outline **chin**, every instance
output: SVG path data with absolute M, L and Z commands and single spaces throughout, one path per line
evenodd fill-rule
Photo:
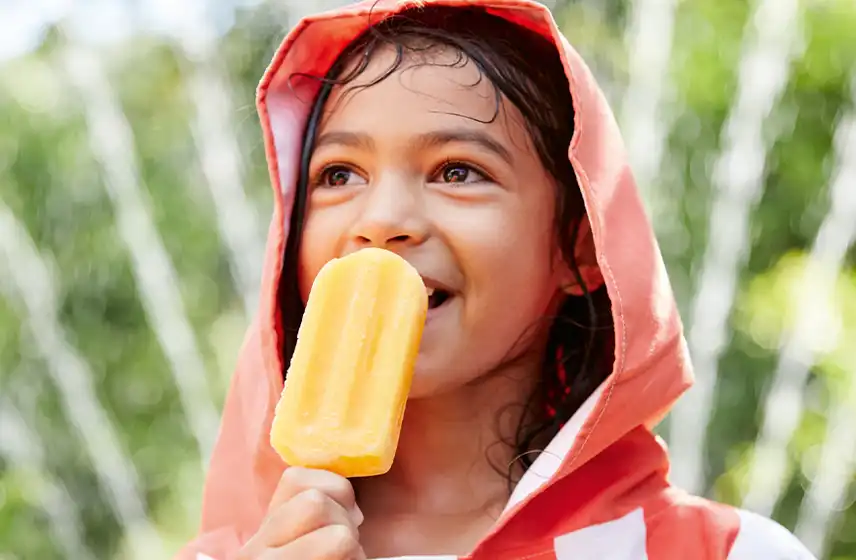
M 444 392 L 447 388 L 448 384 L 448 380 L 443 379 L 445 376 L 442 371 L 434 368 L 427 367 L 421 355 L 416 366 L 408 398 L 409 400 L 428 398 Z
M 433 397 L 443 392 L 442 388 L 430 380 L 417 375 L 414 377 L 410 392 L 408 396 L 408 400 L 419 400 Z
M 420 355 L 417 362 L 409 395 L 409 400 L 423 399 L 434 397 L 451 392 L 467 384 L 474 376 L 469 372 L 461 370 L 448 360 L 438 360 L 433 363 L 429 356 Z

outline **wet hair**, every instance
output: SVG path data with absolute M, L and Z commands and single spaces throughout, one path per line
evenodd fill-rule
M 562 255 L 582 289 L 582 296 L 568 296 L 561 305 L 549 328 L 542 376 L 534 394 L 527 400 L 527 410 L 510 444 L 521 467 L 528 468 L 541 451 L 540 445 L 550 440 L 612 371 L 614 344 L 611 307 L 605 288 L 587 291 L 575 259 L 578 227 L 586 214 L 576 176 L 567 156 L 574 129 L 574 109 L 562 61 L 554 44 L 541 35 L 476 7 L 432 7 L 411 9 L 376 23 L 347 47 L 325 77 L 296 75 L 292 79 L 308 77 L 322 82 L 305 131 L 298 184 L 285 255 L 286 260 L 280 288 L 280 303 L 283 313 L 283 344 L 284 364 L 290 361 L 304 308 L 298 290 L 297 261 L 309 187 L 309 163 L 322 113 L 333 87 L 342 85 L 362 89 L 378 84 L 401 68 L 406 58 L 409 66 L 428 65 L 463 66 L 471 61 L 478 69 L 480 78 L 490 80 L 496 95 L 495 119 L 500 115 L 503 96 L 520 111 L 542 164 L 556 182 L 555 232 Z M 388 68 L 368 84 L 350 84 L 366 70 L 374 55 L 382 49 L 392 49 L 396 56 Z M 431 56 L 440 49 L 458 54 L 451 62 Z M 510 486 L 514 484 L 515 464 L 505 466 Z

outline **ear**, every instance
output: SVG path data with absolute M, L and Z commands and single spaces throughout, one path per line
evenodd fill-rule
M 588 218 L 584 216 L 579 225 L 578 229 L 574 254 L 577 267 L 588 292 L 596 290 L 603 285 L 604 280 L 596 259 L 596 249 L 590 225 Z M 562 281 L 561 285 L 564 292 L 573 296 L 582 296 L 584 292 L 579 284 L 576 276 L 570 268 L 565 265 L 562 275 Z

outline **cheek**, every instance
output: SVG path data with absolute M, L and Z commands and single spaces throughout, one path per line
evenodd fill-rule
M 461 235 L 456 237 L 456 252 L 467 279 L 467 295 L 464 308 L 465 321 L 488 359 L 498 359 L 518 343 L 528 345 L 529 338 L 523 335 L 527 332 L 536 337 L 540 329 L 529 330 L 551 312 L 551 303 L 555 297 L 559 282 L 553 266 L 553 245 L 552 222 L 548 220 L 546 225 L 517 218 L 507 212 L 494 217 L 492 228 L 479 228 L 475 219 L 467 221 L 466 233 L 461 227 Z
M 450 213 L 446 215 L 456 219 L 446 221 L 455 232 L 449 234 L 448 238 L 459 257 L 466 276 L 471 282 L 480 284 L 479 290 L 493 286 L 506 289 L 534 287 L 532 283 L 544 286 L 552 277 L 555 240 L 551 215 L 546 212 L 533 212 L 524 204 L 509 204 L 494 208 L 464 211 L 458 217 Z
M 301 238 L 298 262 L 298 277 L 300 294 L 304 304 L 307 300 L 314 280 L 321 268 L 330 260 L 336 257 L 336 246 L 337 232 L 329 225 L 325 225 L 323 217 L 309 212 L 305 222 Z
M 558 280 L 553 271 L 547 237 L 543 239 L 521 238 L 514 243 L 505 244 L 502 251 L 489 266 L 491 272 L 480 278 L 480 284 L 474 291 L 476 296 L 470 314 L 474 334 L 479 340 L 488 341 L 493 358 L 501 360 L 529 348 L 539 340 L 553 321 L 546 319 L 555 313 L 554 305 L 558 288 Z

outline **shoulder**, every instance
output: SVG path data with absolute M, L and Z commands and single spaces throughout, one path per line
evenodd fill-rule
M 728 560 L 753 560 L 762 558 L 772 560 L 815 560 L 815 558 L 801 542 L 786 529 L 774 521 L 749 511 L 737 509 L 736 512 L 740 521 L 739 530 L 729 553 Z

